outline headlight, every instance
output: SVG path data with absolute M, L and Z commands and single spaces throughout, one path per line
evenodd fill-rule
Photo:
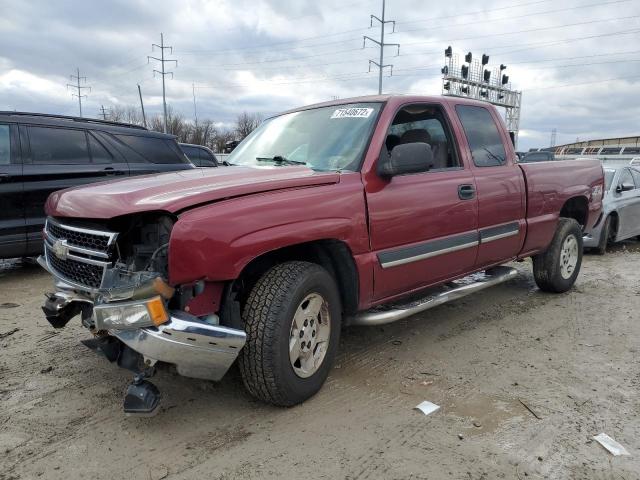
M 110 303 L 94 306 L 93 314 L 95 326 L 98 331 L 102 330 L 117 329 L 123 330 L 162 325 L 169 320 L 169 316 L 161 297 L 157 296 L 150 299 L 127 302 Z

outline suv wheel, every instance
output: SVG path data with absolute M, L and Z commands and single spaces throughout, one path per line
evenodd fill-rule
M 242 316 L 248 338 L 238 360 L 244 384 L 250 394 L 266 402 L 281 406 L 291 406 L 302 402 L 316 393 L 326 380 L 338 347 L 341 323 L 341 310 L 339 293 L 332 276 L 323 268 L 313 263 L 294 261 L 280 264 L 267 271 L 254 286 L 244 306 Z
M 565 292 L 573 286 L 580 270 L 583 253 L 582 230 L 577 221 L 573 219 L 561 217 L 551 243 L 546 251 L 533 257 L 533 270 L 535 282 L 541 290 L 548 292 L 559 293 Z

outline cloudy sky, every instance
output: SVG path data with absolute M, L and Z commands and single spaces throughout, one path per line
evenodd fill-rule
M 377 92 L 377 71 L 368 71 L 368 58 L 377 59 L 377 47 L 370 42 L 363 50 L 363 34 L 378 38 L 379 26 L 370 27 L 370 14 L 381 16 L 381 0 L 252 0 L 124 0 L 104 1 L 0 0 L 0 110 L 33 111 L 77 115 L 77 101 L 66 86 L 77 67 L 91 89 L 83 105 L 85 116 L 98 116 L 100 107 L 139 105 L 136 86 L 140 83 L 148 115 L 162 109 L 161 80 L 152 73 L 158 62 L 147 62 L 147 55 L 160 56 L 151 44 L 160 42 L 160 32 L 174 51 L 166 56 L 179 60 L 172 79 L 167 77 L 167 102 L 188 119 L 194 116 L 193 94 L 195 90 L 198 117 L 229 125 L 240 111 L 257 112 L 266 116 L 298 105 Z M 451 45 L 456 53 L 490 54 L 490 66 L 505 63 L 514 88 L 523 91 L 520 149 L 549 145 L 552 128 L 557 129 L 557 144 L 583 139 L 640 134 L 640 0 L 541 0 L 505 1 L 452 0 L 444 3 L 419 0 L 386 0 L 386 18 L 396 21 L 394 34 L 388 24 L 386 41 L 401 44 L 399 57 L 393 47 L 387 47 L 385 62 L 394 64 L 392 77 L 387 69 L 383 89 L 385 93 L 440 94 L 444 47 Z

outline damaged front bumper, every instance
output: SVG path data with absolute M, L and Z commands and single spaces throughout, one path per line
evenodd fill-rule
M 197 317 L 183 311 L 168 311 L 169 319 L 160 325 L 140 328 L 131 328 L 121 329 L 111 328 L 106 331 L 97 331 L 92 320 L 93 310 L 93 296 L 80 291 L 56 277 L 55 273 L 50 271 L 44 259 L 40 257 L 37 262 L 55 276 L 56 292 L 48 295 L 43 310 L 49 322 L 56 328 L 62 328 L 73 316 L 81 314 L 83 324 L 93 329 L 94 334 L 102 335 L 106 334 L 118 340 L 142 357 L 145 365 L 152 366 L 159 362 L 175 365 L 177 372 L 183 376 L 217 381 L 221 379 L 236 359 L 246 340 L 246 335 L 244 331 L 204 322 Z

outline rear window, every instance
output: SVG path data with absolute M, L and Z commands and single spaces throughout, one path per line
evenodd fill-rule
M 506 164 L 506 154 L 502 138 L 494 121 L 489 111 L 482 107 L 459 105 L 455 108 L 463 126 L 472 155 L 473 160 L 475 165 L 481 167 L 499 166 Z
M 629 155 L 630 154 L 640 154 L 640 147 L 625 147 L 623 151 L 623 154 Z
M 155 137 L 148 137 L 128 135 L 122 135 L 116 134 L 115 137 L 135 152 L 146 161 L 150 163 L 161 164 L 175 164 L 188 163 L 188 159 L 184 155 L 179 149 L 174 141 Z
M 524 156 L 523 161 L 524 162 L 528 162 L 547 161 L 552 160 L 552 154 L 549 152 L 535 152 L 533 153 L 529 153 Z
M 601 155 L 605 154 L 614 155 L 620 154 L 621 147 L 604 147 L 606 148 L 602 148 L 602 150 L 600 152 Z
M 86 135 L 83 130 L 76 130 L 59 128 L 37 127 L 29 127 L 29 135 L 31 150 L 31 156 L 34 164 L 91 164 Z

